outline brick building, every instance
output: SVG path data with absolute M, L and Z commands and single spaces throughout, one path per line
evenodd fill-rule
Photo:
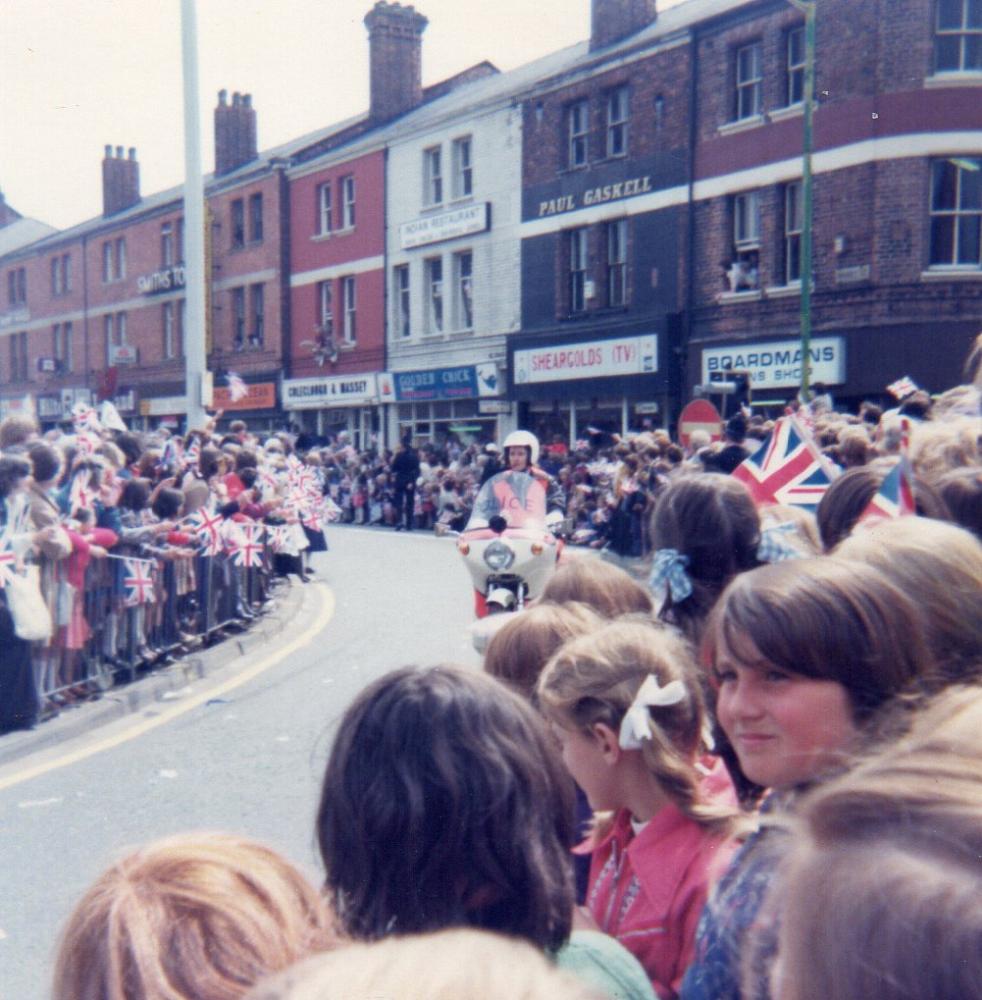
M 982 23 L 971 24 L 979 9 L 966 1 L 891 0 L 891 4 L 821 0 L 817 17 L 812 311 L 813 319 L 812 379 L 829 384 L 840 403 L 855 404 L 865 396 L 881 396 L 887 384 L 905 373 L 934 392 L 957 383 L 969 342 L 982 326 L 982 262 L 979 239 L 982 205 Z M 799 322 L 800 290 L 802 95 L 804 44 L 802 15 L 784 3 L 747 3 L 697 26 L 698 73 L 694 189 L 694 240 L 687 367 L 688 385 L 707 380 L 713 371 L 730 366 L 752 372 L 756 399 L 780 401 L 793 393 L 800 380 Z

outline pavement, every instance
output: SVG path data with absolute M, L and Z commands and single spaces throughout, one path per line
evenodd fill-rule
M 35 730 L 10 732 L 0 737 L 0 768 L 28 756 L 88 734 L 114 721 L 184 697 L 193 682 L 233 672 L 235 663 L 241 666 L 249 664 L 249 654 L 261 648 L 281 634 L 295 621 L 303 602 L 304 585 L 291 577 L 274 587 L 271 603 L 247 629 L 212 646 L 194 651 L 171 664 L 152 671 L 131 682 L 111 688 L 94 700 L 79 703 L 63 709 L 57 717 L 38 724 Z

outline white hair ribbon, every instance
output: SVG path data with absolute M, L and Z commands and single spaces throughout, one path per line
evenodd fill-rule
M 680 603 L 692 594 L 692 583 L 686 571 L 689 561 L 687 556 L 672 548 L 659 549 L 655 555 L 649 585 L 654 592 L 667 584 L 674 603 Z
M 656 677 L 649 675 L 641 685 L 621 724 L 618 739 L 620 747 L 625 750 L 641 749 L 644 740 L 651 740 L 649 708 L 654 707 L 663 707 L 677 704 L 685 699 L 687 695 L 686 687 L 681 680 L 673 680 L 664 687 L 660 687 Z

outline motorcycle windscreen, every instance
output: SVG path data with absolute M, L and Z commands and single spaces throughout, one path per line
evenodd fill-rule
M 486 482 L 477 495 L 472 512 L 465 531 L 488 527 L 490 519 L 497 514 L 504 517 L 509 528 L 544 528 L 546 512 L 546 493 L 542 483 L 524 472 L 505 471 L 496 475 Z

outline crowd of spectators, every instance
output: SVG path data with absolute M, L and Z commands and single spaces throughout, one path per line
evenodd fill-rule
M 324 871 L 320 892 L 274 853 L 240 838 L 190 835 L 138 850 L 112 867 L 77 904 L 58 947 L 55 998 L 103 1000 L 331 1000 L 356 996 L 661 1000 L 814 999 L 969 1000 L 982 996 L 982 794 L 982 487 L 981 338 L 965 384 L 933 398 L 916 390 L 886 412 L 867 404 L 856 414 L 837 413 L 821 396 L 795 415 L 833 472 L 815 512 L 762 503 L 734 471 L 773 427 L 738 413 L 718 443 L 695 438 L 683 449 L 662 432 L 544 449 L 539 463 L 564 486 L 575 542 L 650 560 L 648 585 L 611 563 L 578 552 L 562 560 L 538 604 L 510 618 L 490 639 L 482 672 L 449 665 L 399 668 L 364 687 L 343 715 L 325 767 L 314 831 Z M 0 425 L 0 489 L 5 521 L 56 564 L 82 551 L 128 544 L 180 549 L 197 538 L 177 537 L 191 508 L 296 529 L 283 555 L 298 560 L 322 536 L 322 518 L 416 529 L 461 522 L 480 483 L 499 463 L 495 447 L 456 444 L 359 451 L 343 438 L 298 455 L 288 436 L 255 441 L 244 426 L 200 432 L 184 442 L 187 465 L 163 436 L 105 435 L 85 457 L 57 438 L 38 444 L 29 425 Z M 905 468 L 915 512 L 873 503 L 895 470 Z M 91 520 L 74 516 L 78 469 L 99 469 Z M 46 523 L 20 498 L 38 486 L 53 505 Z M 177 506 L 144 515 L 172 492 Z

